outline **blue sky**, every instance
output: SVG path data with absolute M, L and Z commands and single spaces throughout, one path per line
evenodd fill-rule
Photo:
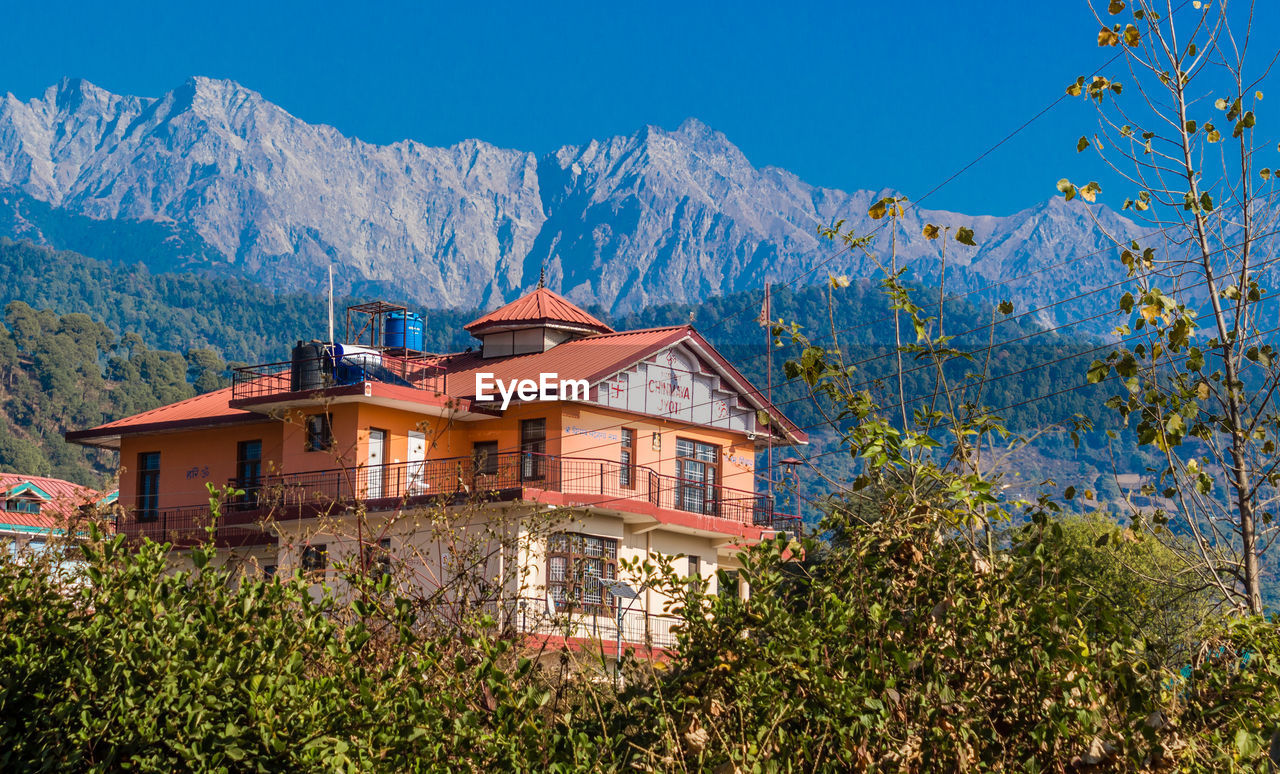
M 691 115 L 724 132 L 754 164 L 786 167 L 811 183 L 847 189 L 893 187 L 917 198 L 1054 100 L 1069 81 L 1110 57 L 1114 50 L 1095 47 L 1096 27 L 1084 0 L 1050 0 L 1034 3 L 970 3 L 925 0 L 915 3 L 434 3 L 330 4 L 312 2 L 110 3 L 11 3 L 0 29 L 0 91 L 30 99 L 64 75 L 83 77 L 113 91 L 154 97 L 196 74 L 237 80 L 307 121 L 324 123 L 378 144 L 407 138 L 442 146 L 470 137 L 540 153 L 593 138 L 630 133 L 648 123 L 672 128 Z M 1075 139 L 1092 127 L 1091 113 L 1074 99 L 1060 105 L 997 153 L 929 199 L 928 206 L 974 213 L 1007 214 L 1052 196 L 1057 178 L 1098 176 L 1097 168 L 1074 150 Z

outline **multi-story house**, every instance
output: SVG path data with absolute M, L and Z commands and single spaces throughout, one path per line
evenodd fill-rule
M 238 369 L 231 387 L 68 435 L 68 440 L 120 451 L 119 530 L 129 536 L 170 540 L 178 549 L 210 536 L 232 556 L 266 572 L 302 571 L 339 592 L 350 573 L 410 568 L 398 582 L 441 604 L 462 604 L 467 593 L 486 593 L 529 631 L 553 634 L 664 645 L 671 635 L 663 596 L 624 571 L 629 560 L 668 559 L 677 571 L 722 593 L 747 593 L 745 588 L 715 588 L 726 579 L 733 585 L 738 548 L 796 525 L 793 517 L 776 512 L 768 486 L 758 484 L 755 455 L 768 445 L 804 444 L 807 438 L 690 325 L 618 332 L 553 292 L 541 288 L 464 326 L 478 345 L 448 356 L 421 353 L 421 319 L 389 304 L 370 304 L 348 309 L 346 344 L 298 343 L 289 361 Z M 238 489 L 212 526 L 206 484 Z M 481 579 L 461 591 L 454 581 L 468 571 Z
M 104 494 L 83 486 L 61 479 L 12 473 L 0 473 L 0 555 L 18 555 L 25 551 L 42 552 L 59 538 L 67 535 L 82 508 L 114 504 L 117 494 L 113 492 Z

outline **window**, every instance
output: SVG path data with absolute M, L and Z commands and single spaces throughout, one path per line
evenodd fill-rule
M 676 450 L 677 477 L 679 480 L 676 507 L 683 510 L 706 514 L 716 514 L 717 465 L 719 458 L 719 449 L 714 445 L 677 437 Z
M 486 441 L 473 443 L 473 458 L 476 475 L 495 475 L 498 471 L 498 443 L 494 441 Z
M 5 511 L 32 514 L 39 514 L 41 509 L 41 503 L 33 500 L 13 498 L 5 501 Z
M 547 587 L 558 609 L 570 608 L 592 610 L 601 610 L 610 604 L 610 599 L 598 579 L 614 580 L 617 576 L 618 540 L 576 533 L 555 533 L 549 537 Z
M 138 483 L 136 513 L 136 520 L 140 522 L 156 521 L 159 517 L 159 496 L 160 452 L 148 452 L 139 454 L 138 459 Z
M 375 545 L 365 545 L 365 568 L 369 576 L 375 580 L 392 574 L 391 538 L 383 538 Z
M 687 561 L 687 574 L 690 586 L 700 591 L 704 589 L 704 584 L 701 572 L 701 561 L 699 556 L 695 555 L 690 555 L 686 557 Z
M 327 413 L 308 416 L 306 422 L 306 440 L 305 451 L 330 451 L 333 447 L 333 438 L 331 424 L 331 416 Z
M 717 590 L 719 595 L 732 597 L 736 597 L 740 596 L 740 578 L 738 570 L 723 570 L 721 576 L 721 581 Z
M 258 499 L 261 482 L 262 462 L 262 444 L 261 440 L 240 441 L 237 446 L 236 481 L 236 488 L 243 490 L 244 494 L 236 505 L 245 508 L 255 508 L 258 504 Z
M 521 474 L 522 480 L 540 480 L 544 478 L 546 466 L 546 419 L 541 419 L 521 420 Z
M 621 428 L 621 444 L 619 478 L 619 486 L 626 488 L 635 488 L 636 473 L 635 452 L 635 429 Z
M 305 547 L 301 557 L 301 569 L 304 576 L 316 580 L 322 580 L 327 566 L 327 544 L 313 544 Z

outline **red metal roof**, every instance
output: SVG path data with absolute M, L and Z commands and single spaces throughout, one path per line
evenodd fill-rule
M 594 384 L 683 339 L 688 339 L 734 381 L 761 407 L 766 407 L 785 429 L 783 433 L 801 442 L 807 441 L 807 436 L 775 407 L 770 406 L 762 393 L 754 387 L 698 333 L 689 325 L 594 334 L 568 341 L 543 352 L 484 359 L 479 351 L 441 356 L 438 362 L 447 369 L 446 386 L 450 397 L 467 399 L 474 398 L 475 373 L 485 372 L 506 383 L 528 378 L 536 382 L 543 373 L 556 374 L 558 379 L 582 379 Z M 114 446 L 120 435 L 237 423 L 270 421 L 263 414 L 231 407 L 232 388 L 226 388 L 91 428 L 65 434 L 68 441 Z M 578 310 L 587 320 L 595 319 Z
M 69 517 L 75 514 L 80 506 L 97 502 L 103 495 L 90 488 L 60 479 L 12 473 L 0 473 L 0 495 L 6 495 L 26 483 L 33 484 L 51 497 L 51 500 L 42 502 L 40 514 L 0 511 L 0 525 L 46 529 L 61 529 Z
M 557 379 L 582 379 L 594 384 L 683 339 L 689 338 L 725 373 L 738 383 L 745 392 L 785 426 L 786 433 L 801 442 L 807 442 L 807 435 L 776 408 L 769 405 L 766 397 L 689 325 L 676 326 L 594 335 L 568 341 L 543 352 L 484 359 L 479 351 L 447 356 L 442 361 L 448 371 L 446 381 L 448 392 L 455 398 L 474 398 L 475 374 L 484 372 L 505 383 L 525 379 L 537 381 L 541 374 L 556 374 Z
M 265 421 L 263 415 L 228 406 L 233 391 L 228 387 L 107 423 L 91 429 L 66 433 L 67 440 L 92 442 L 93 439 L 112 439 L 123 433 L 153 432 L 192 426 L 204 426 L 253 421 Z
M 544 352 L 485 359 L 477 352 L 449 356 L 444 362 L 448 370 L 446 381 L 448 392 L 455 397 L 474 397 L 475 373 L 493 373 L 496 379 L 507 381 L 526 379 L 538 380 L 542 373 L 556 373 L 560 379 L 585 379 L 591 384 L 637 362 L 649 353 L 681 339 L 691 331 L 688 325 L 604 334 L 571 340 Z
M 613 329 L 563 297 L 545 288 L 538 288 L 532 292 L 485 315 L 467 324 L 464 328 L 476 336 L 481 329 L 513 326 L 519 324 L 557 324 L 604 333 L 612 333 Z

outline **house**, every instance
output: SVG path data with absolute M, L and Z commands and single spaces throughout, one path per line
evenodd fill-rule
M 16 555 L 23 550 L 42 551 L 54 537 L 65 535 L 69 523 L 83 507 L 113 501 L 114 492 L 105 496 L 89 488 L 60 479 L 0 472 L 0 554 Z
M 756 468 L 756 453 L 770 446 L 805 444 L 808 438 L 690 325 L 618 332 L 549 289 L 540 288 L 464 326 L 478 344 L 465 352 L 443 355 L 422 353 L 422 319 L 394 305 L 375 303 L 349 308 L 344 343 L 298 342 L 288 361 L 239 368 L 230 387 L 67 435 L 69 441 L 120 451 L 120 531 L 130 537 L 172 541 L 179 549 L 211 537 L 242 565 L 268 573 L 301 571 L 341 595 L 353 573 L 396 572 L 396 583 L 444 611 L 482 599 L 505 620 L 534 634 L 662 646 L 671 639 L 665 598 L 626 569 L 631 562 L 666 560 L 691 580 L 724 594 L 748 589 L 717 588 L 719 569 L 733 583 L 738 548 L 796 526 L 796 517 L 779 513 Z M 214 524 L 208 503 L 210 486 L 235 488 Z

